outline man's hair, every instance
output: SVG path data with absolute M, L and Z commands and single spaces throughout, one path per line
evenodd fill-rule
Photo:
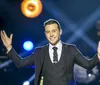
M 46 20 L 43 25 L 45 27 L 47 25 L 53 24 L 57 24 L 58 26 L 59 31 L 61 28 L 60 24 L 57 20 L 53 19 L 48 19 L 50 20 Z

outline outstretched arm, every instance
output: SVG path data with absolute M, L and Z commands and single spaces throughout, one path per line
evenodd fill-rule
M 13 34 L 9 35 L 11 36 L 9 38 L 4 30 L 0 32 L 1 36 L 1 39 L 3 43 L 7 50 L 7 56 L 12 59 L 12 60 L 16 65 L 18 67 L 23 67 L 31 65 L 34 63 L 34 56 L 37 56 L 37 52 L 35 49 L 35 52 L 31 55 L 24 59 L 21 58 L 16 52 L 13 48 L 12 45 L 12 40 Z
M 75 55 L 74 53 L 75 58 L 74 56 L 75 63 L 87 69 L 91 69 L 97 65 L 100 61 L 98 54 L 98 53 L 93 57 L 90 59 L 88 59 L 84 56 L 82 54 L 76 47 L 74 47 L 74 51 Z

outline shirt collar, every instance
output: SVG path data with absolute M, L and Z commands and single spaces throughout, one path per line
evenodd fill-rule
M 49 43 L 49 47 L 51 51 L 53 47 L 57 47 L 59 51 L 62 47 L 62 44 L 61 39 L 55 46 Z

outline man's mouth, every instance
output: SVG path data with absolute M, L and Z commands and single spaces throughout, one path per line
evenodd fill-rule
M 51 37 L 50 40 L 52 40 L 52 41 L 56 39 L 53 37 Z

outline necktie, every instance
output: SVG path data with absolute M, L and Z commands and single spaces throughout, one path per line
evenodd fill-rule
M 57 63 L 58 61 L 58 57 L 57 50 L 58 48 L 57 47 L 53 47 L 54 52 L 53 53 L 53 63 Z

